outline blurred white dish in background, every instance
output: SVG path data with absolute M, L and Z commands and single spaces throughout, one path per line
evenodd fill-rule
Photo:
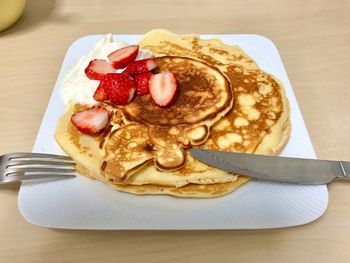
M 22 14 L 25 6 L 26 1 L 24 0 L 0 0 L 0 31 L 2 31 L 6 29 L 15 23 L 19 18 Z

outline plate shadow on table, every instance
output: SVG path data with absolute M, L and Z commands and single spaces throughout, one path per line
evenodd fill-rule
M 171 236 L 172 237 L 181 236 L 181 238 L 197 238 L 203 235 L 207 237 L 215 237 L 220 236 L 229 238 L 234 233 L 235 235 L 248 236 L 252 234 L 270 235 L 271 237 L 291 231 L 298 231 L 306 227 L 311 226 L 313 229 L 317 225 L 321 223 L 320 220 L 316 220 L 309 223 L 296 226 L 284 227 L 280 228 L 268 229 L 224 229 L 202 230 L 90 230 L 68 229 L 46 228 L 49 231 L 55 232 L 55 233 L 72 237 L 79 237 L 83 236 L 87 238 L 91 237 L 92 238 L 99 236 L 109 238 L 119 238 L 123 239 L 123 237 L 131 239 L 133 238 L 137 239 L 141 236 L 154 236 L 154 237 Z

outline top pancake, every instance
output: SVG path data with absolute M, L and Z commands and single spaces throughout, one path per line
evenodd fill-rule
M 117 183 L 123 183 L 133 174 L 139 170 L 148 162 L 153 161 L 158 170 L 169 171 L 178 170 L 186 164 L 186 155 L 184 149 L 194 145 L 201 145 L 208 139 L 211 127 L 229 111 L 233 104 L 232 90 L 229 81 L 218 69 L 214 68 L 203 62 L 190 58 L 175 56 L 165 56 L 156 58 L 159 71 L 169 71 L 175 74 L 177 81 L 177 94 L 170 106 L 162 107 L 156 105 L 150 95 L 142 96 L 136 96 L 132 102 L 127 105 L 113 107 L 106 105 L 111 111 L 118 109 L 124 118 L 125 127 L 120 128 L 109 136 L 105 146 L 106 154 L 103 160 L 102 173 L 105 177 L 111 178 Z
M 138 96 L 129 104 L 122 108 L 127 119 L 148 125 L 169 126 L 182 125 L 191 126 L 195 124 L 198 125 L 204 122 L 210 126 L 223 116 L 222 112 L 226 112 L 231 108 L 233 98 L 230 84 L 224 75 L 218 70 L 200 61 L 184 57 L 165 56 L 156 58 L 158 67 L 158 71 L 169 71 L 175 74 L 177 80 L 178 90 L 177 94 L 172 104 L 167 107 L 159 107 L 153 101 L 150 95 L 144 96 Z

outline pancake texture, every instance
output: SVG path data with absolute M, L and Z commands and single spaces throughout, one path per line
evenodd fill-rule
M 140 42 L 140 47 L 150 50 L 158 56 L 167 55 L 180 55 L 195 58 L 203 61 L 218 69 L 227 76 L 231 84 L 235 100 L 234 105 L 228 113 L 212 129 L 210 138 L 205 144 L 203 148 L 230 151 L 275 155 L 279 153 L 287 141 L 290 135 L 289 104 L 284 91 L 283 86 L 278 79 L 267 73 L 259 69 L 256 63 L 250 58 L 237 46 L 228 46 L 223 44 L 220 39 L 208 40 L 204 40 L 195 35 L 177 35 L 165 30 L 159 29 L 148 32 Z
M 113 178 L 109 178 L 102 175 L 100 166 L 104 159 L 107 150 L 103 145 L 106 141 L 106 135 L 102 134 L 98 136 L 93 136 L 85 135 L 77 131 L 70 121 L 70 118 L 73 113 L 85 107 L 78 105 L 70 105 L 67 112 L 61 117 L 56 127 L 55 136 L 56 140 L 64 151 L 78 163 L 78 168 L 79 172 L 91 178 L 94 178 L 111 184 L 115 184 Z M 128 179 L 123 185 L 132 185 L 136 186 L 147 185 L 158 185 L 178 188 L 188 184 L 215 184 L 233 182 L 237 180 L 237 176 L 228 173 L 218 169 L 215 169 L 194 159 L 187 153 L 188 162 L 185 167 L 177 171 L 165 172 L 158 170 L 150 163 L 144 166 Z M 121 130 L 116 119 L 121 117 L 117 115 L 110 121 L 115 126 L 108 132 L 119 131 Z M 125 186 L 123 189 L 127 189 Z M 128 127 L 129 125 L 124 126 Z
M 117 183 L 125 182 L 133 174 L 149 161 L 153 161 L 157 169 L 165 172 L 174 171 L 184 167 L 186 160 L 185 148 L 202 144 L 208 139 L 211 127 L 219 120 L 232 108 L 233 102 L 232 90 L 226 77 L 218 70 L 204 63 L 190 58 L 174 56 L 164 56 L 156 59 L 159 71 L 172 71 L 176 76 L 178 88 L 177 96 L 169 107 L 162 108 L 156 105 L 150 95 L 138 96 L 128 105 L 117 107 L 122 113 L 124 123 L 128 124 L 111 135 L 105 148 L 108 153 L 104 159 L 102 174 Z M 111 107 L 106 105 L 107 109 Z
M 139 44 L 141 48 L 150 50 L 155 56 L 159 71 L 173 71 L 178 81 L 178 93 L 172 105 L 167 108 L 160 108 L 153 103 L 150 95 L 136 96 L 130 104 L 118 107 L 113 107 L 107 104 L 102 104 L 110 113 L 109 125 L 102 134 L 95 136 L 84 135 L 76 130 L 70 121 L 70 116 L 75 112 L 88 106 L 73 104 L 68 105 L 67 111 L 58 122 L 55 134 L 55 138 L 64 151 L 76 161 L 78 171 L 85 176 L 104 182 L 116 190 L 139 195 L 152 194 L 165 194 L 179 197 L 206 198 L 221 196 L 231 192 L 248 181 L 249 177 L 231 174 L 209 166 L 191 157 L 187 150 L 192 147 L 230 151 L 275 155 L 279 153 L 288 140 L 290 133 L 289 104 L 284 92 L 283 86 L 277 78 L 259 69 L 256 63 L 237 46 L 227 46 L 218 39 L 204 40 L 195 35 L 177 35 L 161 28 L 145 34 Z

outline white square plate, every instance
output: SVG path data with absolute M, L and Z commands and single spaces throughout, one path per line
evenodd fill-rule
M 116 191 L 99 182 L 88 179 L 82 176 L 76 178 L 57 181 L 23 183 L 20 190 L 18 203 L 20 211 L 26 220 L 36 225 L 55 228 L 78 229 L 168 229 L 176 230 L 183 229 L 249 229 L 276 228 L 292 226 L 308 223 L 320 217 L 327 208 L 328 200 L 328 194 L 326 185 L 309 186 L 280 183 L 253 181 L 247 183 L 234 192 L 222 197 L 210 199 L 184 199 L 167 196 L 137 196 Z M 239 45 L 245 52 L 255 60 L 262 69 L 274 75 L 283 82 L 291 107 L 291 115 L 292 131 L 290 139 L 283 152 L 282 156 L 316 158 L 312 145 L 294 94 L 276 46 L 270 40 L 258 35 L 204 35 L 202 38 L 219 37 L 226 43 Z M 71 45 L 66 55 L 32 152 L 39 152 L 64 154 L 56 143 L 53 136 L 57 120 L 65 112 L 65 107 L 60 96 L 60 83 L 63 75 L 76 60 L 88 52 L 103 35 L 93 35 L 80 38 Z M 142 35 L 117 35 L 113 39 L 136 44 Z

